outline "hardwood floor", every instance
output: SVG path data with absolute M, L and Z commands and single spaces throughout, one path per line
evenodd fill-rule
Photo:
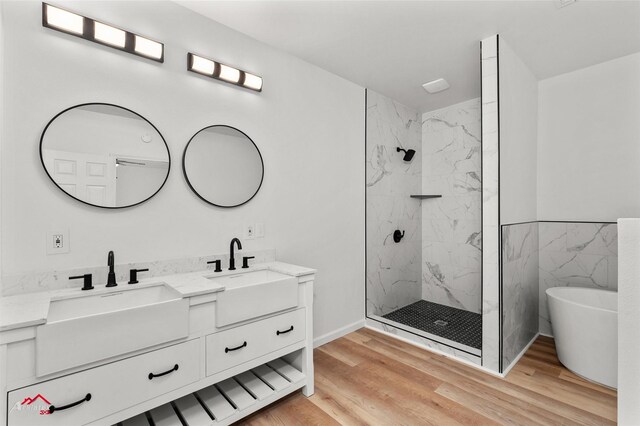
M 534 425 L 599 425 L 616 424 L 616 391 L 587 382 L 564 368 L 557 359 L 552 339 L 540 336 L 505 379 L 499 378 L 371 330 L 364 328 L 320 347 L 315 350 L 315 394 L 307 399 L 299 391 L 243 420 L 241 424 L 252 425 Z

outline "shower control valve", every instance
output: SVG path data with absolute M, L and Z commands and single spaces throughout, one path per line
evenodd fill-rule
M 399 243 L 401 241 L 405 234 L 405 231 L 395 230 L 393 236 L 394 241 L 395 243 Z

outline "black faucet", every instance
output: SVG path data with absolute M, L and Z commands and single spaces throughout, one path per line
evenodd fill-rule
M 234 243 L 237 243 L 238 250 L 242 250 L 242 245 L 239 239 L 238 238 L 234 238 L 231 240 L 230 247 L 229 270 L 236 270 L 235 266 L 234 247 Z
M 107 282 L 106 287 L 113 287 L 117 286 L 114 269 L 114 253 L 113 251 L 109 251 L 108 256 L 108 263 L 109 269 Z

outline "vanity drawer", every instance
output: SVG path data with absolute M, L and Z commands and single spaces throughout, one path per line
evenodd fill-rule
M 207 376 L 217 373 L 300 341 L 305 338 L 305 308 L 297 310 L 238 327 L 206 336 L 206 362 Z
M 9 392 L 8 397 L 8 426 L 21 426 L 56 425 L 65 426 L 85 424 L 194 382 L 200 378 L 200 350 L 199 339 L 186 342 L 130 358 Z M 49 405 L 54 405 L 57 409 L 49 413 Z M 70 407 L 74 402 L 79 404 Z

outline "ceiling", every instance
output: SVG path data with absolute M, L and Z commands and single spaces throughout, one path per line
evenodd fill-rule
M 640 51 L 640 1 L 578 1 L 560 9 L 560 0 L 548 1 L 228 1 L 177 1 L 182 5 L 216 21 L 363 86 L 383 94 L 421 111 L 429 111 L 480 96 L 479 40 L 499 32 L 540 80 Z M 443 77 L 452 85 L 449 90 L 433 95 L 427 93 L 420 87 L 423 83 Z

